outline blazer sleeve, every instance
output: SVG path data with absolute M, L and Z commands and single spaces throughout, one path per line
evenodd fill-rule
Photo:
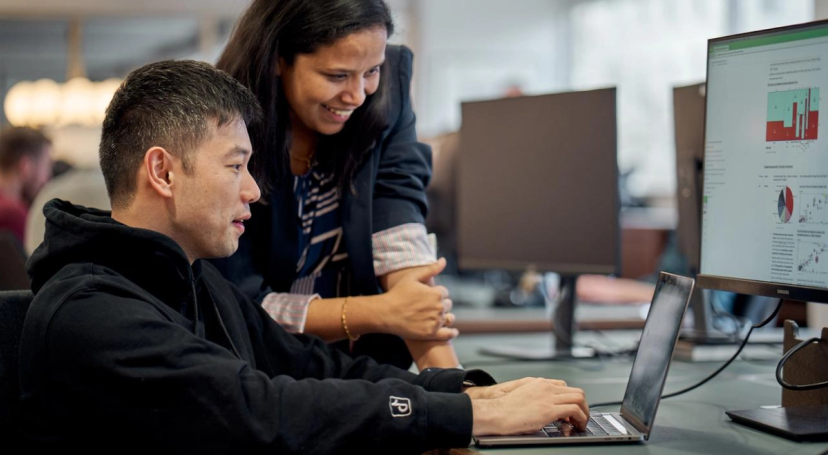
M 390 118 L 394 120 L 380 147 L 380 156 L 374 189 L 372 234 L 408 223 L 417 223 L 424 224 L 427 213 L 427 203 L 425 191 L 431 177 L 431 149 L 428 145 L 418 142 L 415 128 L 416 118 L 411 105 L 410 94 L 413 54 L 408 48 L 401 46 L 398 53 L 388 55 L 392 59 L 390 66 L 392 106 L 398 112 L 392 112 Z

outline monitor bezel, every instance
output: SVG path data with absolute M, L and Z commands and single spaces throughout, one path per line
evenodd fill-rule
M 701 288 L 746 294 L 780 298 L 790 300 L 828 303 L 828 288 L 818 288 L 810 286 L 755 280 L 744 278 L 719 276 L 700 273 L 703 260 L 704 252 L 700 240 L 699 273 L 696 279 L 696 285 Z M 710 57 L 712 46 L 721 44 L 723 42 L 729 42 L 752 38 L 758 36 L 771 35 L 795 30 L 824 27 L 828 27 L 828 19 L 766 29 L 714 38 L 708 40 L 705 85 L 709 88 Z M 705 96 L 704 144 L 707 144 L 707 117 L 709 96 Z M 704 181 L 707 173 L 703 171 L 702 184 L 702 201 L 704 197 Z M 703 162 L 706 166 L 707 156 L 706 146 L 703 155 Z M 703 214 L 700 214 L 700 221 L 703 229 L 704 221 Z M 704 229 L 699 232 L 703 235 Z

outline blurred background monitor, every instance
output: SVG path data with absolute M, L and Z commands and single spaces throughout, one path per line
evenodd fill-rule
M 699 268 L 701 192 L 702 174 L 702 165 L 704 150 L 705 83 L 673 88 L 673 95 L 677 188 L 677 205 L 679 220 L 677 231 L 679 250 L 686 260 L 689 273 L 696 276 Z
M 674 125 L 676 158 L 677 198 L 678 223 L 676 230 L 678 250 L 684 260 L 687 269 L 682 272 L 694 278 L 699 271 L 701 216 L 703 160 L 704 152 L 705 83 L 673 88 Z M 690 305 L 693 315 L 693 327 L 682 332 L 682 338 L 703 343 L 714 340 L 730 339 L 715 324 L 715 313 L 709 291 L 696 287 L 693 292 Z
M 522 270 L 532 267 L 540 271 L 553 271 L 562 275 L 558 303 L 554 319 L 556 352 L 566 354 L 571 346 L 576 275 L 584 273 L 615 274 L 619 273 L 619 214 L 616 122 L 616 89 L 606 89 L 463 103 L 460 152 L 458 157 L 457 210 L 457 254 L 461 269 L 491 269 Z
M 463 103 L 458 175 L 457 222 L 458 259 L 460 267 L 472 269 L 495 268 L 519 271 L 534 265 L 538 270 L 570 274 L 590 273 L 613 274 L 619 271 L 619 241 L 616 145 L 615 89 L 596 90 Z

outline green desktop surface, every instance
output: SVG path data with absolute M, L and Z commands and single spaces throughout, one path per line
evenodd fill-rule
M 642 443 L 581 446 L 546 446 L 484 449 L 471 446 L 468 451 L 490 454 L 547 454 L 554 453 L 577 454 L 610 453 L 614 455 L 635 454 L 741 454 L 776 455 L 821 454 L 828 451 L 828 443 L 799 443 L 765 433 L 731 422 L 724 411 L 781 404 L 781 389 L 774 377 L 776 360 L 746 361 L 741 360 L 733 363 L 716 378 L 696 390 L 661 401 L 650 440 Z M 481 347 L 493 345 L 535 346 L 551 342 L 551 334 L 461 335 L 453 342 L 464 368 L 483 368 L 501 382 L 526 376 L 532 376 L 563 379 L 570 385 L 583 388 L 590 403 L 622 400 L 632 363 L 632 357 L 564 361 L 518 362 L 483 356 L 477 352 Z M 669 393 L 696 383 L 718 367 L 720 362 L 689 363 L 673 359 L 664 392 Z M 583 332 L 578 334 L 575 341 L 589 344 L 597 343 L 610 350 L 633 347 L 640 332 L 615 331 L 602 334 Z M 618 411 L 621 406 L 609 406 L 592 411 Z

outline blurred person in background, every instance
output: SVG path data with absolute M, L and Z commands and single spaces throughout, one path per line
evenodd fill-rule
M 25 240 L 25 248 L 27 255 L 31 255 L 44 239 L 46 218 L 43 209 L 46 203 L 52 199 L 57 198 L 70 202 L 76 205 L 103 210 L 110 210 L 110 202 L 106 190 L 104 177 L 99 167 L 72 167 L 69 163 L 61 162 L 62 172 L 58 173 L 57 162 L 53 169 L 54 177 L 43 187 L 31 205 L 26 223 Z
M 8 230 L 15 236 L 22 246 L 25 242 L 25 229 L 28 211 L 36 195 L 52 176 L 51 141 L 41 131 L 27 127 L 10 127 L 0 131 L 0 230 Z

